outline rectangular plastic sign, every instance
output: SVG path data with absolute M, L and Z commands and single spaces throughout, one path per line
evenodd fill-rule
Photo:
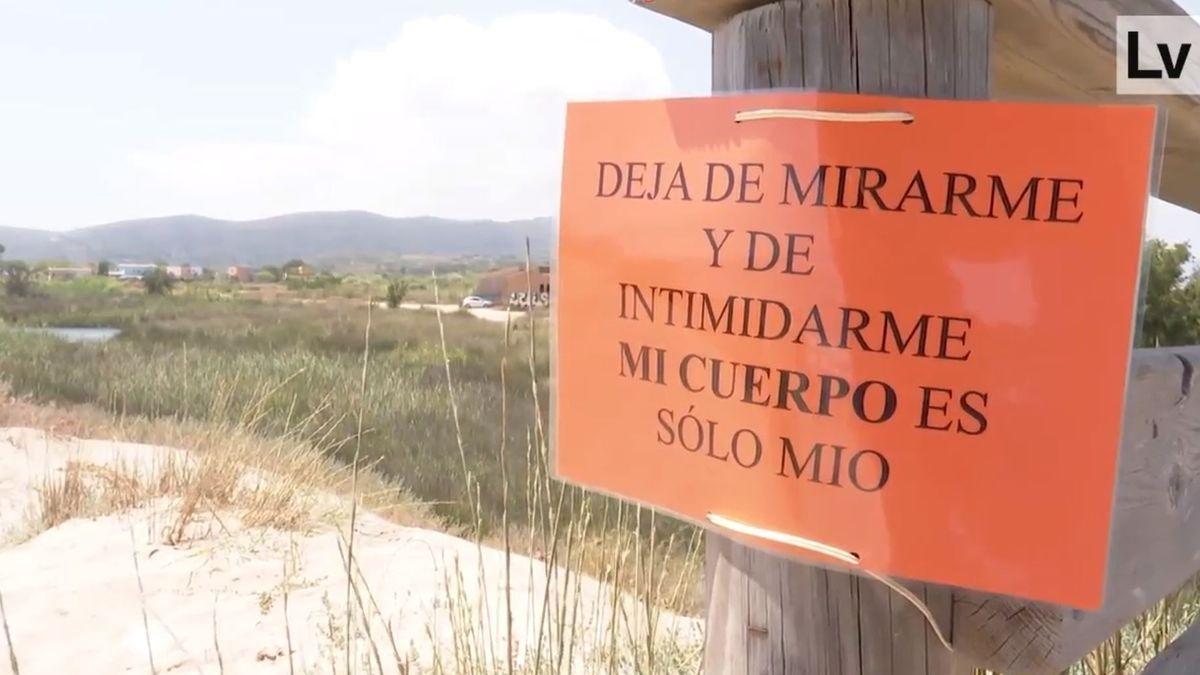
M 920 100 L 792 92 L 681 100 L 571 104 L 568 109 L 556 286 L 554 401 L 554 452 L 557 475 L 567 481 L 649 505 L 773 551 L 818 562 L 1087 608 L 1100 607 L 1132 338 L 1155 123 L 1154 108 Z

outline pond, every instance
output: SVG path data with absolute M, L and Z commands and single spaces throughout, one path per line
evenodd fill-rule
M 20 329 L 30 332 L 48 334 L 68 342 L 81 343 L 98 343 L 107 341 L 120 334 L 121 329 L 106 327 L 51 327 L 47 328 L 26 328 Z

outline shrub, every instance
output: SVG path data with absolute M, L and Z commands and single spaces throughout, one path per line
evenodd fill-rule
M 142 279 L 143 285 L 147 294 L 161 296 L 169 294 L 173 289 L 175 280 L 161 268 L 157 268 L 145 274 Z
M 33 285 L 30 268 L 23 261 L 7 262 L 0 267 L 0 271 L 4 278 L 4 287 L 6 295 L 10 297 L 27 297 L 32 293 Z
M 408 291 L 408 282 L 404 280 L 390 280 L 386 289 L 386 303 L 389 308 L 398 308 L 403 301 Z
M 1144 280 L 1145 295 L 1141 328 L 1141 346 L 1150 347 L 1196 344 L 1200 339 L 1200 278 L 1192 267 L 1194 259 L 1189 246 L 1183 243 L 1171 244 L 1158 239 L 1148 241 L 1145 255 L 1147 268 Z
M 291 290 L 314 290 L 331 289 L 341 284 L 343 280 L 342 278 L 329 273 L 322 273 L 313 277 L 287 276 L 286 281 L 287 287 Z

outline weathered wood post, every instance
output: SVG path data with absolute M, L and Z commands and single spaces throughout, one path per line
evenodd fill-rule
M 1009 673 L 1058 673 L 1142 611 L 1186 581 L 1200 564 L 1200 485 L 1193 484 L 1200 471 L 1200 441 L 1195 430 L 1200 404 L 1190 393 L 1200 347 L 1177 350 L 1138 350 L 1134 352 L 1118 478 L 1105 608 L 1091 612 L 927 584 L 906 583 L 955 642 L 953 654 L 942 647 L 923 616 L 909 602 L 873 579 L 806 565 L 757 551 L 715 534 L 708 537 L 708 632 L 705 665 L 707 673 L 778 673 L 880 675 L 945 675 L 983 666 Z M 777 87 L 945 98 L 987 98 L 992 77 L 1007 94 L 1081 101 L 1112 100 L 1113 27 L 1119 3 L 1101 0 L 654 0 L 645 6 L 713 31 L 713 89 L 719 93 Z M 1200 102 L 1194 97 L 1174 97 L 1162 103 L 1172 111 L 1171 132 L 1166 141 L 1162 195 L 1196 209 L 1200 201 L 1194 182 L 1200 174 Z M 1169 0 L 1148 0 L 1133 13 L 1177 14 L 1182 11 Z M 1190 642 L 1165 655 L 1151 670 L 1192 658 Z M 1002 25 L 1001 41 L 993 43 L 997 21 Z M 1180 672 L 1200 672 L 1188 664 Z
M 741 11 L 713 31 L 713 90 L 726 92 L 770 88 L 807 88 L 828 91 L 948 98 L 988 98 L 991 7 L 987 0 L 854 0 L 781 0 Z M 759 673 L 941 675 L 955 672 L 953 660 L 915 608 L 878 581 L 792 562 L 710 534 L 707 540 L 708 632 L 705 664 L 707 673 Z M 947 589 L 919 586 L 913 586 L 948 631 L 952 618 L 951 595 Z

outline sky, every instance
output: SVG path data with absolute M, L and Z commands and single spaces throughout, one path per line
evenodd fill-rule
M 709 37 L 703 32 L 619 0 L 124 0 L 116 3 L 87 0 L 0 1 L 0 225 L 62 229 L 128 218 L 184 213 L 241 219 L 314 209 L 365 209 L 387 214 L 508 219 L 553 214 L 561 156 L 563 104 L 566 100 L 705 94 L 709 84 Z
M 0 225 L 60 230 L 125 219 L 185 213 L 244 220 L 303 210 L 363 209 L 393 215 L 512 219 L 555 214 L 560 169 L 563 103 L 568 100 L 706 95 L 710 88 L 710 40 L 706 33 L 620 0 L 129 0 L 114 3 L 85 0 L 0 1 Z M 1152 205 L 1151 232 L 1176 240 L 1200 237 L 1200 216 L 1162 203 Z

